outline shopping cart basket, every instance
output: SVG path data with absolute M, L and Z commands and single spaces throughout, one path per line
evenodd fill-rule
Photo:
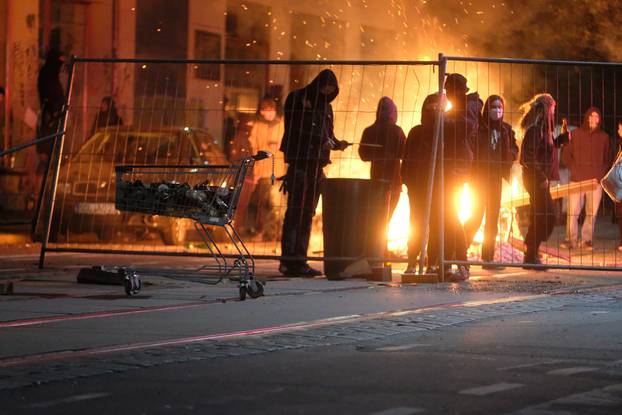
M 254 299 L 263 295 L 263 284 L 254 278 L 255 263 L 252 256 L 231 223 L 241 194 L 245 177 L 251 170 L 255 161 L 261 160 L 272 156 L 269 152 L 261 151 L 254 156 L 243 158 L 238 165 L 198 165 L 184 166 L 162 165 L 119 165 L 115 167 L 116 175 L 116 192 L 115 203 L 116 209 L 123 211 L 192 219 L 208 250 L 210 256 L 214 261 L 199 268 L 196 275 L 210 275 L 219 277 L 213 283 L 219 283 L 225 278 L 239 282 L 239 299 L 244 300 L 247 294 Z M 218 246 L 210 228 L 214 226 L 222 227 L 235 250 L 233 255 L 225 255 Z M 135 270 L 123 269 L 118 273 L 124 276 L 126 294 L 131 295 L 137 294 L 142 284 Z

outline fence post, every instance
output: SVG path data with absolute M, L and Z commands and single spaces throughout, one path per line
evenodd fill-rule
M 61 120 L 59 123 L 59 131 L 64 131 L 63 134 L 55 138 L 54 142 L 52 155 L 48 163 L 48 169 L 51 165 L 53 159 L 55 163 L 48 202 L 46 206 L 45 217 L 44 233 L 42 241 L 38 267 L 41 269 L 44 267 L 45 254 L 50 234 L 52 220 L 59 174 L 61 165 L 64 141 L 67 129 L 67 116 L 69 109 L 71 99 L 75 69 L 75 56 L 71 57 L 66 97 Z
M 436 164 L 439 152 L 439 142 L 442 155 L 443 125 L 444 109 L 441 104 L 445 77 L 447 60 L 442 53 L 439 53 L 439 71 L 438 76 L 439 88 L 438 92 L 439 96 L 439 103 L 435 117 L 434 136 L 434 140 L 431 154 L 428 179 L 424 215 L 422 223 L 423 237 L 421 241 L 421 245 L 418 269 L 418 274 L 424 274 L 424 269 L 427 250 L 426 249 L 429 239 L 430 229 L 429 231 L 430 213 L 432 206 L 432 199 L 434 187 L 436 168 Z M 441 252 L 440 257 L 440 270 L 442 270 L 444 257 Z

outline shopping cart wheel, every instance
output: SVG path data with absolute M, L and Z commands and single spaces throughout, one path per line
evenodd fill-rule
M 241 286 L 240 285 L 239 290 L 240 301 L 244 301 L 246 298 L 247 291 L 246 286 Z
M 264 289 L 263 288 L 263 284 L 260 282 L 253 279 L 249 283 L 246 288 L 248 295 L 252 298 L 257 298 L 261 296 L 263 296 Z
M 123 269 L 118 272 L 125 276 L 124 284 L 125 290 L 127 296 L 133 296 L 138 294 L 142 286 L 140 278 L 134 271 L 128 271 Z

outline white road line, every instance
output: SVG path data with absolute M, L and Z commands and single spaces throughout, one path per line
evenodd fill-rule
M 506 383 L 503 382 L 495 384 L 473 388 L 466 389 L 459 392 L 461 394 L 474 395 L 479 396 L 483 396 L 488 395 L 494 393 L 501 392 L 522 387 L 524 386 L 523 384 L 511 383 Z
M 420 408 L 400 407 L 396 407 L 377 412 L 375 412 L 369 415 L 410 415 L 425 412 L 425 409 Z
M 504 278 L 514 276 L 516 276 L 528 274 L 528 272 L 515 272 L 511 273 L 504 273 L 494 274 L 493 276 L 496 278 Z M 492 275 L 484 275 L 488 277 Z
M 27 269 L 25 268 L 10 268 L 6 269 L 0 269 L 0 273 L 9 272 L 21 271 L 25 271 Z
M 535 367 L 543 365 L 547 365 L 554 364 L 562 362 L 561 360 L 552 360 L 548 361 L 542 362 L 516 365 L 513 366 L 503 367 L 496 370 L 501 371 L 505 371 L 517 369 L 528 368 Z
M 427 347 L 431 345 L 427 344 L 407 344 L 405 345 L 393 346 L 389 346 L 378 348 L 377 347 L 376 351 L 386 351 L 390 352 L 395 351 L 402 351 L 407 350 L 418 347 Z
M 65 398 L 63 398 L 47 401 L 31 404 L 26 407 L 33 408 L 47 408 L 61 404 L 68 403 L 78 402 L 83 401 L 100 398 L 110 395 L 107 393 L 90 393 L 88 394 L 76 395 Z
M 614 384 L 603 388 L 575 394 L 564 397 L 533 406 L 524 408 L 512 413 L 518 415 L 531 415 L 554 414 L 560 413 L 558 408 L 561 404 L 566 407 L 577 408 L 577 412 L 571 413 L 614 413 L 613 410 L 618 409 L 622 403 L 622 398 L 619 393 L 622 392 L 622 384 Z
M 547 372 L 548 375 L 563 376 L 568 376 L 576 374 L 581 373 L 589 372 L 597 370 L 597 368 L 591 367 L 572 367 L 568 368 L 558 369 Z

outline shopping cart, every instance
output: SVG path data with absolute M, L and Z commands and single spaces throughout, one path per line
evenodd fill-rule
M 194 272 L 194 276 L 217 276 L 215 280 L 206 279 L 204 282 L 215 284 L 220 282 L 225 278 L 239 282 L 239 292 L 240 300 L 244 300 L 247 294 L 254 299 L 263 295 L 263 284 L 254 278 L 255 265 L 253 257 L 231 223 L 240 197 L 245 177 L 251 170 L 255 161 L 271 157 L 270 153 L 260 150 L 256 155 L 242 159 L 238 165 L 203 165 L 181 166 L 159 165 L 119 165 L 115 167 L 116 177 L 116 192 L 115 203 L 116 209 L 123 211 L 192 219 L 196 230 L 202 238 L 213 262 L 204 265 Z M 125 290 L 128 295 L 138 294 L 142 285 L 137 271 L 130 269 L 120 269 L 119 274 L 125 280 Z M 218 246 L 211 227 L 222 227 L 235 250 L 233 255 L 225 255 Z M 174 278 L 172 272 L 158 274 Z

